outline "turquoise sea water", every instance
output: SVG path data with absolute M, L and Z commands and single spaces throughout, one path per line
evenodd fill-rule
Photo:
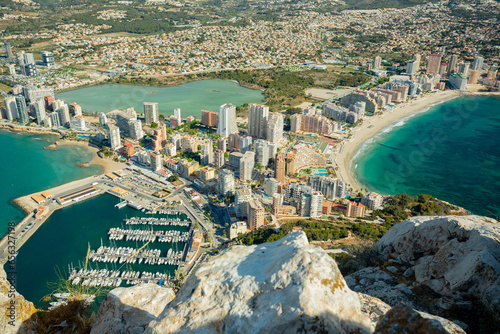
M 106 112 L 116 109 L 124 109 L 132 107 L 138 112 L 143 112 L 143 102 L 157 102 L 159 106 L 159 113 L 169 116 L 173 114 L 174 108 L 181 108 L 182 117 L 193 116 L 199 119 L 201 114 L 201 110 L 219 111 L 219 107 L 223 104 L 228 103 L 238 106 L 248 103 L 261 103 L 264 97 L 261 91 L 246 88 L 241 86 L 236 82 L 225 80 L 200 80 L 177 86 L 169 87 L 156 87 L 129 85 L 112 84 L 100 85 L 56 94 L 56 98 L 64 100 L 68 103 L 76 102 L 81 105 L 83 110 L 90 112 Z
M 393 194 L 405 192 L 411 195 L 426 193 L 460 206 L 476 214 L 499 217 L 500 211 L 500 97 L 486 97 L 465 96 L 434 106 L 430 110 L 396 122 L 360 146 L 351 163 L 351 169 L 362 186 L 383 194 Z
M 11 132 L 4 130 L 0 130 L 0 155 L 2 159 L 0 166 L 0 210 L 0 235 L 3 236 L 7 231 L 7 225 L 9 221 L 19 222 L 24 216 L 24 212 L 10 203 L 12 199 L 38 191 L 42 191 L 52 187 L 102 172 L 102 168 L 98 165 L 87 168 L 78 167 L 75 162 L 90 162 L 94 153 L 83 147 L 77 146 L 64 146 L 52 151 L 42 149 L 52 140 L 56 140 L 57 136 L 45 135 L 31 135 Z

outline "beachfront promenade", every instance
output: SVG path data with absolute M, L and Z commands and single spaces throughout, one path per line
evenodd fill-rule
M 132 169 L 125 172 L 119 171 L 124 176 L 113 180 L 105 174 L 90 177 L 72 182 L 42 191 L 50 193 L 52 197 L 44 202 L 39 204 L 34 201 L 32 197 L 41 193 L 41 191 L 20 197 L 13 201 L 26 212 L 27 216 L 9 230 L 9 231 L 0 242 L 0 262 L 5 263 L 15 255 L 24 244 L 51 215 L 55 211 L 80 202 L 86 199 L 95 197 L 106 192 L 119 198 L 135 204 L 149 211 L 153 211 L 164 204 L 163 200 L 153 196 L 142 188 L 132 186 L 126 180 L 126 176 L 131 176 L 135 173 Z M 183 205 L 179 208 L 192 218 L 193 223 L 197 221 L 210 236 L 212 241 L 215 234 L 211 225 L 206 222 L 203 215 L 199 210 L 189 208 L 190 202 L 182 195 L 183 187 L 176 188 L 172 185 L 161 184 L 162 187 L 168 188 L 172 191 L 168 197 L 169 200 L 183 200 Z M 57 202 L 56 198 L 72 193 L 86 187 L 95 187 L 99 190 L 93 195 L 62 205 Z M 35 219 L 35 211 L 41 204 L 48 210 L 42 219 Z M 115 187 L 119 187 L 129 192 L 125 195 L 121 196 L 109 190 Z M 155 178 L 149 178 L 151 181 Z

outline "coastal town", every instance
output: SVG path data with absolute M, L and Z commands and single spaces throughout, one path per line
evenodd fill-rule
M 147 284 L 178 293 L 185 282 L 235 248 L 263 244 L 303 233 L 306 241 L 324 251 L 346 272 L 353 273 L 352 263 L 375 266 L 374 246 L 390 229 L 409 218 L 421 216 L 466 216 L 478 209 L 477 201 L 463 207 L 452 200 L 464 196 L 457 191 L 443 200 L 416 181 L 404 188 L 397 187 L 424 170 L 424 160 L 434 156 L 451 131 L 459 132 L 483 109 L 494 111 L 500 95 L 500 48 L 498 44 L 498 2 L 482 1 L 472 4 L 462 0 L 386 6 L 338 1 L 248 3 L 218 2 L 202 4 L 152 0 L 97 3 L 88 8 L 77 2 L 66 11 L 54 5 L 22 0 L 0 6 L 0 36 L 0 134 L 11 134 L 23 153 L 22 140 L 36 141 L 45 162 L 57 175 L 62 158 L 80 173 L 62 176 L 57 184 L 39 182 L 8 195 L 16 186 L 15 176 L 6 181 L 4 202 L 23 211 L 4 217 L 6 229 L 0 243 L 0 261 L 10 277 L 16 277 L 18 261 L 24 269 L 44 252 L 29 245 L 35 241 L 47 248 L 54 246 L 40 237 L 59 220 L 87 238 L 61 260 L 44 258 L 62 267 L 39 276 L 59 281 L 57 289 L 33 287 L 34 294 L 50 312 L 68 304 L 75 293 L 91 306 L 104 288 L 139 288 Z M 439 117 L 412 131 L 399 145 L 387 145 L 379 139 L 420 116 L 439 112 Z M 359 162 L 376 145 L 387 150 L 384 163 Z M 401 259 L 389 259 L 383 268 L 406 278 L 418 276 L 407 268 L 389 270 Z M 62 228 L 53 254 L 66 252 L 75 235 L 67 239 Z M 474 150 L 460 145 L 469 138 L 453 139 L 457 152 L 471 155 Z M 39 22 L 40 14 L 54 10 L 53 23 Z M 495 216 L 496 204 L 491 199 L 481 209 Z M 35 162 L 26 183 L 39 177 Z M 477 137 L 497 131 L 493 129 L 474 132 Z M 441 183 L 444 177 L 433 175 L 429 182 Z M 450 177 L 449 183 L 462 183 L 463 177 Z M 179 97 L 184 93 L 196 108 Z M 476 160 L 494 158 L 489 152 Z M 423 140 L 415 134 L 429 130 Z M 478 99 L 491 103 L 485 109 Z M 403 156 L 401 147 L 411 147 Z M 181 89 L 167 96 L 167 90 Z M 422 244 L 436 242 L 429 237 Z M 96 218 L 100 209 L 107 214 Z M 419 234 L 407 238 L 420 239 Z

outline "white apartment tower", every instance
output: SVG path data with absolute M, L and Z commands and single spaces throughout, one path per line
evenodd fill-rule
M 236 107 L 231 104 L 225 104 L 220 107 L 218 126 L 217 130 L 217 134 L 222 137 L 227 137 L 233 133 L 238 133 L 238 128 L 236 122 Z
M 108 136 L 110 144 L 110 146 L 112 149 L 116 149 L 120 147 L 121 147 L 120 129 L 116 126 L 112 124 L 109 124 L 108 127 Z
M 273 113 L 269 118 L 267 123 L 266 132 L 266 138 L 269 142 L 273 143 L 277 143 L 283 138 L 283 134 L 284 120 L 282 115 L 278 113 Z
M 146 102 L 144 102 L 144 110 L 145 124 L 151 124 L 152 122 L 159 123 L 158 103 Z
M 269 116 L 269 107 L 264 105 L 256 104 L 249 104 L 248 109 L 248 135 L 257 138 L 265 139 L 266 137 L 267 124 Z

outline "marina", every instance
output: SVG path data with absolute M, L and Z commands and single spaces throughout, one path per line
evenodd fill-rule
M 134 218 L 126 219 L 125 220 L 126 225 L 148 225 L 171 226 L 182 226 L 186 227 L 190 225 L 190 221 L 188 220 L 182 220 L 179 218 L 153 218 L 155 217 L 150 218 L 140 217 L 142 218 L 135 217 Z
M 116 270 L 98 269 L 81 269 L 77 271 L 73 270 L 68 279 L 72 285 L 79 285 L 93 287 L 119 287 L 124 283 L 128 285 L 134 285 L 142 283 L 153 283 L 161 285 L 167 285 L 171 278 L 169 274 L 156 272 L 156 273 L 125 270 L 125 271 Z
M 143 250 L 130 247 L 108 247 L 102 246 L 95 251 L 91 251 L 88 259 L 94 262 L 115 263 L 128 263 L 135 264 L 137 261 L 140 265 L 144 260 L 144 264 L 161 265 L 173 265 L 178 266 L 180 263 L 183 256 L 183 252 L 170 249 L 166 252 L 165 256 L 161 257 L 162 250 L 158 249 L 149 249 Z
M 108 231 L 109 239 L 114 241 L 119 240 L 131 241 L 154 242 L 188 242 L 189 233 L 185 232 L 181 233 L 180 231 L 165 231 L 143 230 L 131 230 L 116 228 L 112 228 Z

